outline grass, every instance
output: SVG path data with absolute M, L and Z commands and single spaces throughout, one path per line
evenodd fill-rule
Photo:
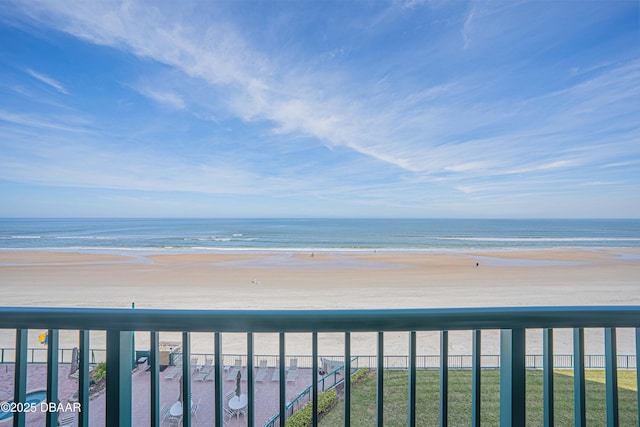
M 406 371 L 385 371 L 384 384 L 384 427 L 407 426 L 407 395 L 408 383 Z M 469 426 L 471 422 L 471 370 L 451 370 L 449 374 L 449 426 Z M 433 426 L 439 424 L 439 370 L 428 370 L 417 372 L 417 426 Z M 369 427 L 375 424 L 376 377 L 372 375 L 352 389 L 351 425 L 355 427 Z M 585 379 L 586 389 L 587 425 L 600 426 L 606 424 L 604 370 L 588 370 Z M 573 425 L 573 379 L 571 371 L 556 371 L 554 375 L 554 397 L 555 425 Z M 636 371 L 619 370 L 618 374 L 619 392 L 619 414 L 620 426 L 638 426 L 637 406 Z M 483 426 L 499 426 L 499 370 L 486 370 L 482 372 L 481 417 Z M 542 371 L 532 370 L 527 372 L 527 426 L 543 426 L 543 380 Z M 320 425 L 324 427 L 343 425 L 344 409 L 342 401 L 322 419 Z

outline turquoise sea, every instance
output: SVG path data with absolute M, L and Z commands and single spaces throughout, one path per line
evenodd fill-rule
M 603 247 L 640 248 L 640 219 L 344 219 L 0 219 L 0 250 L 23 250 L 36 249 L 122 252 L 139 250 L 157 252 L 272 251 L 355 251 L 432 252 L 469 251 L 491 249 L 594 248 Z

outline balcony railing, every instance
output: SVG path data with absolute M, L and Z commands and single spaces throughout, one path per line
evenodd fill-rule
M 382 426 L 384 407 L 384 332 L 407 331 L 409 336 L 408 375 L 408 426 L 416 426 L 417 331 L 440 331 L 440 426 L 446 426 L 448 418 L 448 330 L 472 330 L 472 426 L 480 426 L 481 330 L 500 329 L 500 425 L 505 426 L 525 426 L 525 329 L 543 329 L 544 424 L 554 426 L 553 397 L 553 328 L 573 328 L 574 414 L 575 426 L 586 425 L 584 328 L 604 328 L 605 343 L 606 417 L 608 426 L 618 426 L 618 405 L 616 328 L 635 328 L 636 354 L 640 351 L 640 306 L 613 307 L 539 307 L 440 309 L 291 311 L 237 311 L 26 308 L 8 307 L 0 308 L 0 329 L 16 329 L 16 345 L 14 383 L 14 402 L 26 402 L 28 329 L 49 329 L 47 368 L 47 402 L 58 402 L 59 330 L 80 330 L 79 403 L 84 408 L 89 408 L 89 331 L 106 330 L 106 426 L 132 426 L 132 331 L 150 331 L 151 387 L 150 400 L 151 426 L 160 426 L 159 369 L 159 331 L 182 332 L 182 352 L 190 354 L 190 332 L 212 332 L 214 339 L 214 425 L 223 427 L 222 358 L 222 332 L 247 333 L 247 363 L 248 425 L 254 426 L 254 333 L 279 333 L 279 360 L 284 362 L 286 333 L 312 333 L 312 378 L 318 378 L 318 333 L 344 332 L 344 370 L 351 373 L 351 332 L 377 332 L 377 363 L 376 425 Z M 285 362 L 279 365 L 279 414 L 287 414 Z M 344 375 L 344 426 L 351 426 L 351 384 L 349 375 Z M 318 387 L 312 387 L 313 426 L 317 425 Z M 188 398 L 183 406 L 183 426 L 191 427 L 191 410 Z M 13 426 L 26 426 L 25 412 L 15 412 Z M 183 378 L 190 378 L 190 357 L 184 357 L 182 363 Z M 47 412 L 46 426 L 57 426 L 57 412 Z M 88 410 L 79 414 L 79 427 L 89 426 Z M 191 396 L 191 381 L 182 381 L 182 396 Z M 281 417 L 280 426 L 286 426 L 286 417 Z M 637 371 L 640 359 L 635 357 Z

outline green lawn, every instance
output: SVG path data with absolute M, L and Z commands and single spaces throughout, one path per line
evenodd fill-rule
M 390 427 L 407 425 L 407 393 L 408 383 L 406 371 L 386 371 L 384 381 L 384 425 Z M 471 370 L 451 370 L 449 374 L 449 426 L 469 426 L 471 422 Z M 417 371 L 417 425 L 422 426 L 436 426 L 439 422 L 439 371 Z M 375 424 L 376 375 L 372 375 L 352 388 L 351 425 L 357 427 L 369 427 Z M 604 371 L 589 370 L 586 375 L 587 425 L 596 426 L 606 426 Z M 565 425 L 573 425 L 573 378 L 570 371 L 557 371 L 554 376 L 555 410 L 555 424 L 560 426 Z M 484 370 L 482 374 L 481 417 L 483 426 L 499 426 L 499 370 Z M 637 392 L 635 388 L 636 371 L 621 371 L 619 373 L 619 408 L 620 426 L 637 426 Z M 542 386 L 543 382 L 542 371 L 527 371 L 527 426 L 542 426 L 543 408 Z M 330 427 L 343 425 L 343 400 L 336 407 L 322 419 L 320 425 Z

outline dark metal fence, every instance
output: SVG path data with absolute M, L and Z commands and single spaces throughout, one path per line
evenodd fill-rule
M 440 425 L 446 426 L 448 418 L 448 369 L 468 364 L 468 360 L 451 360 L 448 351 L 448 330 L 472 330 L 472 426 L 480 426 L 480 369 L 484 366 L 481 351 L 481 330 L 500 329 L 500 420 L 502 426 L 525 426 L 525 376 L 527 365 L 538 364 L 541 356 L 544 382 L 544 425 L 553 425 L 553 371 L 556 362 L 553 349 L 553 328 L 573 328 L 574 351 L 571 360 L 575 384 L 574 402 L 576 427 L 586 424 L 584 328 L 604 328 L 605 346 L 604 360 L 606 383 L 606 413 L 608 426 L 618 426 L 618 406 L 617 370 L 620 365 L 633 363 L 632 359 L 621 360 L 617 355 L 616 328 L 636 328 L 636 349 L 639 349 L 640 307 L 619 306 L 615 307 L 529 307 L 444 309 L 289 311 L 231 311 L 22 308 L 10 307 L 0 308 L 0 328 L 16 329 L 14 384 L 14 402 L 25 402 L 28 356 L 27 329 L 49 329 L 47 361 L 47 402 L 57 402 L 57 378 L 60 359 L 58 340 L 59 329 L 80 330 L 79 361 L 80 405 L 88 404 L 90 350 L 89 330 L 107 330 L 107 350 L 106 425 L 128 427 L 132 422 L 132 398 L 131 375 L 133 347 L 132 331 L 150 331 L 151 387 L 151 426 L 160 426 L 159 383 L 159 331 L 182 331 L 182 352 L 190 354 L 190 332 L 211 332 L 214 336 L 215 426 L 223 427 L 222 371 L 224 367 L 221 334 L 227 332 L 245 332 L 247 337 L 248 407 L 247 420 L 249 425 L 254 426 L 254 365 L 253 333 L 279 333 L 278 361 L 286 361 L 285 340 L 287 333 L 307 332 L 312 334 L 311 378 L 318 378 L 318 332 L 343 332 L 345 337 L 344 372 L 352 372 L 351 332 L 377 332 L 377 354 L 372 363 L 377 371 L 376 425 L 382 427 L 384 407 L 384 371 L 390 360 L 384 354 L 384 333 L 403 331 L 409 332 L 409 355 L 406 359 L 408 381 L 408 426 L 416 426 L 416 371 L 428 361 L 418 361 L 416 331 L 440 331 Z M 543 329 L 543 355 L 528 361 L 525 352 L 525 331 L 530 328 Z M 285 395 L 286 363 L 279 363 L 279 414 L 285 414 L 278 423 L 285 427 L 288 410 Z M 351 425 L 350 376 L 344 375 L 345 426 Z M 318 387 L 312 387 L 313 426 L 317 425 Z M 191 408 L 187 398 L 183 410 L 183 426 L 191 427 Z M 189 378 L 192 361 L 188 358 L 181 365 L 184 378 Z M 25 413 L 16 412 L 13 426 L 25 426 Z M 57 426 L 57 413 L 47 412 L 47 426 Z M 190 396 L 191 381 L 182 381 L 182 396 Z M 84 411 L 79 418 L 79 427 L 88 426 L 88 415 Z

